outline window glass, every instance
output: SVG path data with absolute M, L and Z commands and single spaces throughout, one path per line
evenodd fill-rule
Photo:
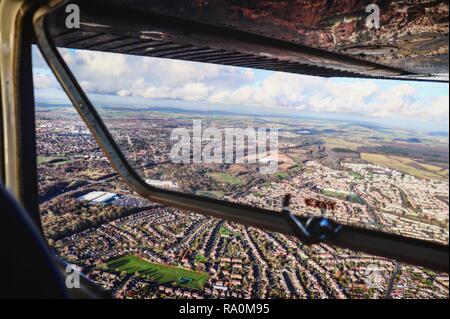
M 154 186 L 280 211 L 283 195 L 292 194 L 292 210 L 298 215 L 324 215 L 340 222 L 448 244 L 448 116 L 448 84 L 350 79 L 331 79 L 191 62 L 78 50 L 59 49 L 65 60 L 94 105 L 130 163 L 145 181 Z M 80 266 L 94 280 L 115 291 L 117 297 L 280 297 L 284 298 L 331 297 L 417 297 L 418 291 L 425 297 L 448 297 L 448 276 L 378 258 L 331 247 L 323 244 L 299 249 L 300 243 L 294 238 L 162 206 L 142 199 L 120 180 L 35 49 L 33 63 L 36 103 L 41 213 L 44 227 L 51 244 L 64 258 Z

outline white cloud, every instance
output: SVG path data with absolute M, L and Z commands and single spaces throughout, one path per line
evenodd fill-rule
M 39 73 L 34 73 L 33 78 L 33 80 L 35 88 L 40 89 L 45 89 L 53 87 L 57 85 L 57 84 L 54 80 L 54 78 L 50 75 Z
M 61 53 L 84 89 L 89 93 L 139 97 L 151 99 L 174 99 L 236 105 L 254 105 L 264 107 L 289 108 L 299 113 L 303 111 L 333 113 L 343 113 L 380 118 L 389 118 L 402 117 L 444 122 L 448 122 L 449 116 L 448 96 L 424 97 L 411 84 L 381 85 L 381 81 L 356 80 L 340 80 L 306 76 L 275 72 L 256 73 L 250 69 L 163 59 L 149 58 L 88 51 L 62 49 Z M 35 72 L 35 85 L 37 89 L 60 88 L 53 77 L 41 72 Z M 40 54 L 34 54 L 33 58 L 41 69 L 42 63 L 39 59 Z

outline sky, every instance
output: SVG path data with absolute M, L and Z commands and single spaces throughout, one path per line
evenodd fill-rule
M 297 117 L 303 116 L 333 119 L 362 120 L 388 126 L 394 126 L 416 130 L 449 132 L 449 85 L 444 83 L 409 82 L 403 81 L 336 78 L 331 79 L 269 71 L 201 63 L 80 50 L 66 49 L 58 49 L 66 62 L 93 103 L 104 106 L 110 103 L 128 107 L 173 107 L 198 110 L 215 110 L 246 113 L 275 114 Z M 36 98 L 38 102 L 55 103 L 70 103 L 41 56 L 38 49 L 33 47 L 33 70 Z

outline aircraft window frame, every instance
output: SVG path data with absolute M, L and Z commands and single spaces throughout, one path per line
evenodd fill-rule
M 446 272 L 449 272 L 449 255 L 448 246 L 422 240 L 347 225 L 343 225 L 322 217 L 294 216 L 286 212 L 269 210 L 191 194 L 164 189 L 149 185 L 142 179 L 130 165 L 91 102 L 58 52 L 51 38 L 45 17 L 52 10 L 49 8 L 40 8 L 33 17 L 33 24 L 38 46 L 45 60 L 90 131 L 116 171 L 130 187 L 144 198 L 165 205 L 239 223 L 243 225 L 257 227 L 268 231 L 272 231 L 295 236 L 306 244 L 323 242 L 331 245 L 397 260 L 406 263 L 430 268 Z M 322 227 L 322 223 L 327 223 L 333 227 L 333 232 L 326 232 L 327 226 L 319 230 L 319 236 L 310 242 L 304 236 L 305 232 L 298 232 L 299 228 L 315 225 Z

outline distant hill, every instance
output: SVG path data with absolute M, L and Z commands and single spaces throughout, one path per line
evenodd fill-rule
M 438 137 L 447 137 L 449 136 L 449 132 L 437 131 L 435 132 L 429 132 L 428 135 Z
M 422 143 L 422 141 L 420 139 L 416 138 L 400 139 L 397 139 L 399 138 L 393 140 L 401 142 L 416 143 Z

